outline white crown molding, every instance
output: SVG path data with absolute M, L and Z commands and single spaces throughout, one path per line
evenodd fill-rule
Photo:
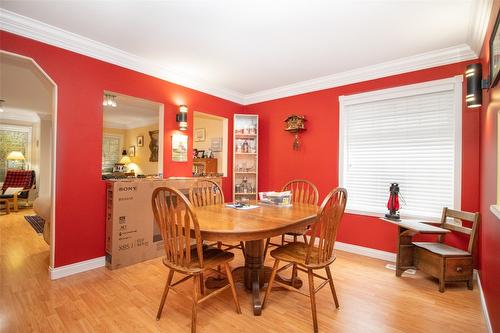
M 83 272 L 97 268 L 105 266 L 105 256 L 100 257 L 67 265 L 59 267 L 54 268 L 50 267 L 49 268 L 50 279 L 53 280 L 61 278 Z
M 296 83 L 251 94 L 245 96 L 244 101 L 244 105 L 252 104 L 275 99 L 306 93 L 355 83 L 405 73 L 418 70 L 470 60 L 478 58 L 471 48 L 467 44 L 462 44 L 457 46 L 424 53 L 391 61 L 339 73 Z
M 146 120 L 136 121 L 132 124 L 125 124 L 116 122 L 108 121 L 104 121 L 103 124 L 104 128 L 125 129 L 133 129 L 150 126 L 152 125 L 159 124 L 158 119 L 154 119 L 156 120 Z
M 140 72 L 240 104 L 246 105 L 321 90 L 384 77 L 478 58 L 476 53 L 467 43 L 448 48 L 437 50 L 395 60 L 296 83 L 245 95 L 235 91 L 214 87 L 190 78 L 170 68 L 161 67 L 145 59 L 79 35 L 58 28 L 30 18 L 0 8 L 0 29 L 101 60 L 107 62 Z M 481 0 L 474 13 L 478 13 L 471 20 L 469 29 L 470 38 L 476 44 L 481 44 L 484 37 L 484 22 L 489 15 L 484 13 L 491 7 L 490 0 Z
M 23 121 L 22 122 L 36 123 L 40 122 L 40 118 L 35 113 L 29 112 L 24 112 L 15 113 L 6 111 L 1 113 L 0 114 L 0 120 Z
M 468 33 L 468 37 L 467 41 L 473 51 L 479 56 L 481 51 L 484 40 L 488 26 L 489 21 L 493 4 L 493 0 L 477 0 L 471 2 L 471 8 L 470 13 Z
M 218 97 L 241 104 L 243 98 L 243 94 L 227 89 L 212 86 L 206 83 L 202 83 L 197 79 L 191 78 L 170 68 L 161 67 L 143 58 L 74 33 L 67 31 L 10 11 L 0 8 L 0 29 L 5 31 L 36 40 L 97 59 L 146 74 L 177 84 L 209 94 Z

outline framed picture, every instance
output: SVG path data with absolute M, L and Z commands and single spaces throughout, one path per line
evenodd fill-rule
M 135 157 L 135 146 L 130 146 L 128 150 L 128 156 L 131 157 Z
M 179 134 L 175 134 L 173 135 L 172 136 L 172 161 L 179 162 L 186 162 L 188 159 L 188 136 L 186 135 Z
M 142 136 L 138 136 L 137 139 L 137 146 L 139 147 L 143 147 L 144 145 L 144 137 Z
M 490 50 L 490 71 L 491 87 L 495 87 L 498 82 L 500 78 L 500 32 L 499 28 L 500 20 L 500 12 L 497 16 L 496 20 L 491 37 L 489 42 Z
M 199 128 L 194 130 L 194 141 L 197 142 L 202 142 L 206 141 L 206 129 L 204 128 Z
M 159 138 L 159 130 L 154 130 L 156 131 L 149 131 L 149 135 L 151 139 L 150 144 L 149 142 L 150 156 L 149 161 L 152 162 L 158 162 L 158 154 L 159 146 L 158 142 Z
M 222 137 L 218 137 L 216 138 L 212 138 L 211 141 L 211 150 L 214 152 L 221 152 L 222 150 L 222 145 L 223 139 Z
M 197 156 L 195 157 L 200 158 L 204 158 L 205 152 L 204 150 L 197 150 Z

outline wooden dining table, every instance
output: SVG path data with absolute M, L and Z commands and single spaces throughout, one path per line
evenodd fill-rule
M 254 315 L 261 315 L 261 308 L 260 289 L 269 278 L 271 271 L 271 267 L 264 266 L 264 241 L 268 238 L 278 236 L 284 233 L 307 227 L 315 220 L 319 209 L 317 205 L 298 204 L 288 207 L 280 207 L 258 203 L 253 203 L 259 207 L 251 209 L 237 209 L 228 207 L 224 204 L 199 207 L 194 209 L 198 220 L 202 239 L 208 241 L 236 242 L 244 241 L 245 265 L 232 270 L 235 281 L 239 282 L 243 281 L 246 289 L 252 293 Z M 206 288 L 215 288 L 221 282 L 212 277 L 206 280 Z M 293 285 L 299 288 L 302 284 L 299 278 Z M 285 283 L 287 279 L 281 278 Z

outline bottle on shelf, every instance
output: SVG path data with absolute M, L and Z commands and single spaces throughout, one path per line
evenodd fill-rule
M 242 146 L 242 152 L 244 153 L 248 153 L 249 151 L 249 147 L 248 140 L 245 139 Z

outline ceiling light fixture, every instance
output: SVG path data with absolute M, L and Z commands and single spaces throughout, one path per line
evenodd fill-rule
M 118 96 L 109 94 L 104 94 L 103 105 L 104 106 L 108 106 L 115 107 L 117 106 L 116 97 Z

